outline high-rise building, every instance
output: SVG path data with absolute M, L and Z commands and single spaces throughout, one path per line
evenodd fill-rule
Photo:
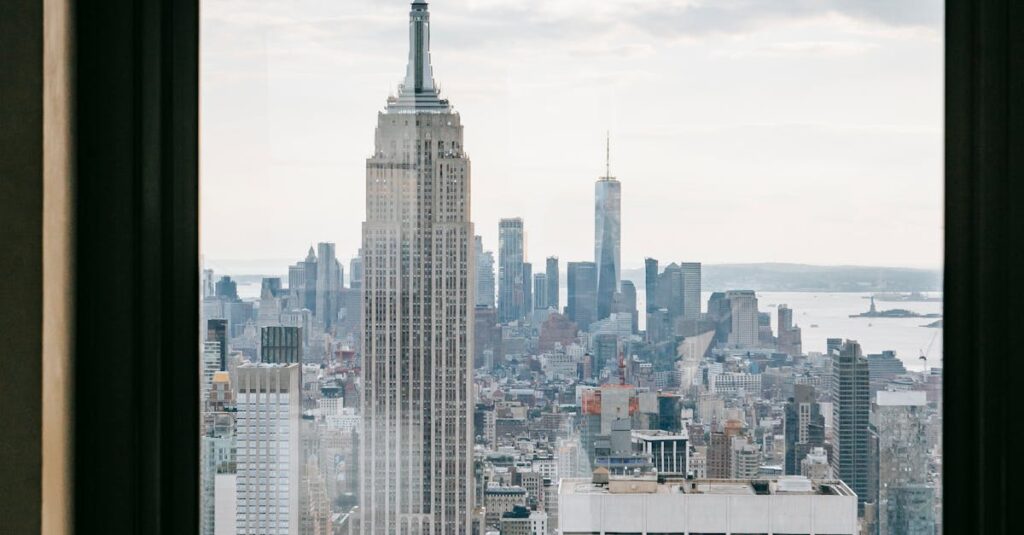
M 524 230 L 522 218 L 506 218 L 499 221 L 499 297 L 498 301 L 499 315 L 499 321 L 504 323 L 520 319 L 524 313 L 525 290 L 524 265 Z
M 219 371 L 223 371 L 227 370 L 227 361 L 228 321 L 225 319 L 209 319 L 207 322 L 207 332 L 206 341 L 217 342 L 219 354 Z
M 201 364 L 201 369 L 200 394 L 203 410 L 206 410 L 205 405 L 211 389 L 214 374 L 219 371 L 220 359 L 221 353 L 220 342 L 208 340 L 203 342 L 203 348 Z
M 670 319 L 670 323 L 675 324 L 675 320 L 682 316 L 683 308 L 683 274 L 681 269 L 677 263 L 670 263 L 658 277 L 656 298 L 658 309 L 663 308 L 667 310 Z
M 361 289 L 362 287 L 364 275 L 362 255 L 362 251 L 360 250 L 357 256 L 350 259 L 349 270 L 349 287 L 352 289 Z
M 343 270 L 335 255 L 335 243 L 319 243 L 317 263 L 315 312 L 317 323 L 323 330 L 328 331 L 335 325 L 339 306 L 339 299 L 343 278 Z
M 645 258 L 645 294 L 646 312 L 650 313 L 658 309 L 658 297 L 657 286 L 659 273 L 658 260 L 650 257 Z
M 935 533 L 934 507 L 930 498 L 923 507 L 915 507 L 922 501 L 915 498 L 921 495 L 931 497 L 935 490 L 928 488 L 928 465 L 927 400 L 925 391 L 878 391 L 874 409 L 872 427 L 878 450 L 878 472 L 877 478 L 879 535 L 891 535 L 911 533 Z
M 236 393 L 237 413 L 237 441 L 236 534 L 241 535 L 285 535 L 298 533 L 300 513 L 298 503 L 298 496 L 300 457 L 299 444 L 300 404 L 300 365 L 244 364 L 237 369 L 238 381 Z
M 526 315 L 533 310 L 533 298 L 532 283 L 533 279 L 532 264 L 528 262 L 523 262 L 523 291 L 524 295 L 523 304 L 523 315 Z
M 783 304 L 778 306 L 777 326 L 778 332 L 778 336 L 777 349 L 781 352 L 794 356 L 802 355 L 802 342 L 801 329 L 793 324 L 793 311 L 787 305 Z
M 728 345 L 732 347 L 750 348 L 759 346 L 759 326 L 758 303 L 755 293 L 749 290 L 735 290 L 726 292 L 726 299 L 728 300 L 731 317 L 731 328 L 728 339 Z
M 237 285 L 229 276 L 224 276 L 215 283 L 215 293 L 216 297 L 225 300 L 234 301 L 238 300 Z
M 292 326 L 270 326 L 261 328 L 261 344 L 260 349 L 261 363 L 283 364 L 301 363 L 303 346 L 301 328 Z
M 701 264 L 698 262 L 684 262 L 679 264 L 682 280 L 682 319 L 691 321 L 700 319 L 701 307 Z
M 597 320 L 605 319 L 611 314 L 614 295 L 618 292 L 621 275 L 621 183 L 610 175 L 608 147 L 606 146 L 606 174 L 595 182 L 595 260 L 597 284 Z
M 539 310 L 547 309 L 549 305 L 547 279 L 546 273 L 538 273 L 533 276 L 533 293 L 534 309 Z
M 871 354 L 867 355 L 871 393 L 872 397 L 878 392 L 886 389 L 886 385 L 898 377 L 907 373 L 907 371 L 903 363 L 896 355 L 895 351 L 889 350 L 885 350 L 878 354 Z
M 316 309 L 317 267 L 317 260 L 314 248 L 311 245 L 306 258 L 289 267 L 289 291 L 291 302 L 290 309 L 307 309 L 314 313 Z
M 621 313 L 627 313 L 631 314 L 632 324 L 632 334 L 638 333 L 638 321 L 637 298 L 637 294 L 635 286 L 632 281 L 626 280 L 620 281 L 620 291 L 617 297 L 618 304 L 614 312 Z
M 481 236 L 475 236 L 476 262 L 475 278 L 476 282 L 476 296 L 475 305 L 482 306 L 493 308 L 495 304 L 495 288 L 494 257 L 492 252 L 484 250 Z
M 582 330 L 587 330 L 592 322 L 597 321 L 596 276 L 596 265 L 591 262 L 569 262 L 567 266 L 567 316 L 572 321 Z
M 409 27 L 409 58 L 405 79 L 378 118 L 374 152 L 366 164 L 366 221 L 363 226 L 364 267 L 363 316 L 364 325 L 362 379 L 363 424 L 360 439 L 360 525 L 363 534 L 422 533 L 471 534 L 474 505 L 472 404 L 472 361 L 475 291 L 471 284 L 475 265 L 473 224 L 470 219 L 470 164 L 463 150 L 463 128 L 459 114 L 437 92 L 430 60 L 430 24 L 427 3 L 417 0 L 411 6 Z M 519 282 L 521 286 L 521 219 L 519 223 Z M 509 240 L 502 239 L 503 261 Z
M 555 312 L 561 312 L 560 308 L 560 303 L 559 262 L 558 257 L 552 256 L 546 259 L 546 278 L 548 302 L 548 307 L 553 308 Z
M 202 292 L 201 296 L 203 299 L 216 296 L 214 277 L 214 273 L 212 269 L 203 269 L 201 274 L 202 280 Z
M 833 455 L 831 459 L 834 475 L 848 484 L 858 496 L 858 502 L 861 506 L 870 499 L 868 479 L 869 475 L 869 415 L 870 411 L 869 372 L 867 359 L 862 355 L 860 345 L 855 341 L 847 340 L 832 357 L 832 403 L 833 407 L 832 428 Z
M 794 396 L 790 398 L 785 408 L 784 430 L 785 442 L 785 475 L 801 475 L 801 463 L 812 450 L 824 446 L 824 429 L 825 419 L 816 398 L 816 393 L 813 386 L 804 384 L 795 384 L 794 389 Z

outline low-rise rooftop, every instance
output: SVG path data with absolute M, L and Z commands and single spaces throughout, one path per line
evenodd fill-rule
M 559 493 L 563 495 L 606 494 L 695 494 L 718 495 L 821 495 L 855 496 L 854 492 L 841 480 L 811 480 L 801 476 L 785 476 L 774 478 L 744 480 L 728 479 L 689 479 L 673 476 L 611 476 L 606 484 L 585 478 L 566 478 L 561 481 Z

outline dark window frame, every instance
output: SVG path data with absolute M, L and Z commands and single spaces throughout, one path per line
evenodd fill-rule
M 82 532 L 172 534 L 196 533 L 199 524 L 198 443 L 198 59 L 199 9 L 197 0 L 106 0 L 76 3 L 74 15 L 77 197 L 76 204 L 76 337 L 74 343 L 74 525 Z M 944 530 L 951 533 L 1006 532 L 1010 528 L 1008 508 L 1021 494 L 1011 477 L 1020 473 L 1020 455 L 1011 450 L 1015 394 L 1010 380 L 1017 352 L 1012 335 L 1024 322 L 1022 309 L 1014 304 L 1022 289 L 1024 222 L 1018 203 L 1024 196 L 1024 3 L 1006 0 L 978 3 L 946 1 L 946 183 L 945 336 Z

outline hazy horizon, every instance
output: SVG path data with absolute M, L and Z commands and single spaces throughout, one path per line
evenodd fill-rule
M 786 263 L 942 269 L 942 3 L 928 0 L 898 4 L 844 1 L 829 6 L 792 0 L 733 3 L 531 0 L 513 4 L 491 0 L 431 1 L 432 59 L 436 81 L 463 119 L 466 149 L 472 162 L 473 219 L 487 249 L 496 251 L 498 218 L 524 217 L 528 260 L 537 265 L 552 254 L 566 262 L 593 258 L 593 183 L 604 171 L 604 133 L 611 131 L 611 172 L 622 181 L 622 262 L 625 269 L 639 268 L 644 257 L 711 264 Z M 299 260 L 316 241 L 333 241 L 343 261 L 357 253 L 364 214 L 365 159 L 372 150 L 376 114 L 404 75 L 409 1 L 204 0 L 202 23 L 202 250 L 211 262 Z

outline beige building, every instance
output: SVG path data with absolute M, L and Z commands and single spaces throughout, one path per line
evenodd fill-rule
M 472 478 L 472 367 L 475 255 L 473 251 L 474 230 L 470 218 L 470 163 L 463 150 L 463 129 L 459 115 L 437 92 L 430 61 L 430 22 L 426 2 L 412 2 L 409 24 L 409 56 L 405 81 L 378 117 L 373 154 L 366 160 L 366 220 L 363 226 L 363 366 L 360 512 L 362 533 L 470 534 L 474 500 Z

